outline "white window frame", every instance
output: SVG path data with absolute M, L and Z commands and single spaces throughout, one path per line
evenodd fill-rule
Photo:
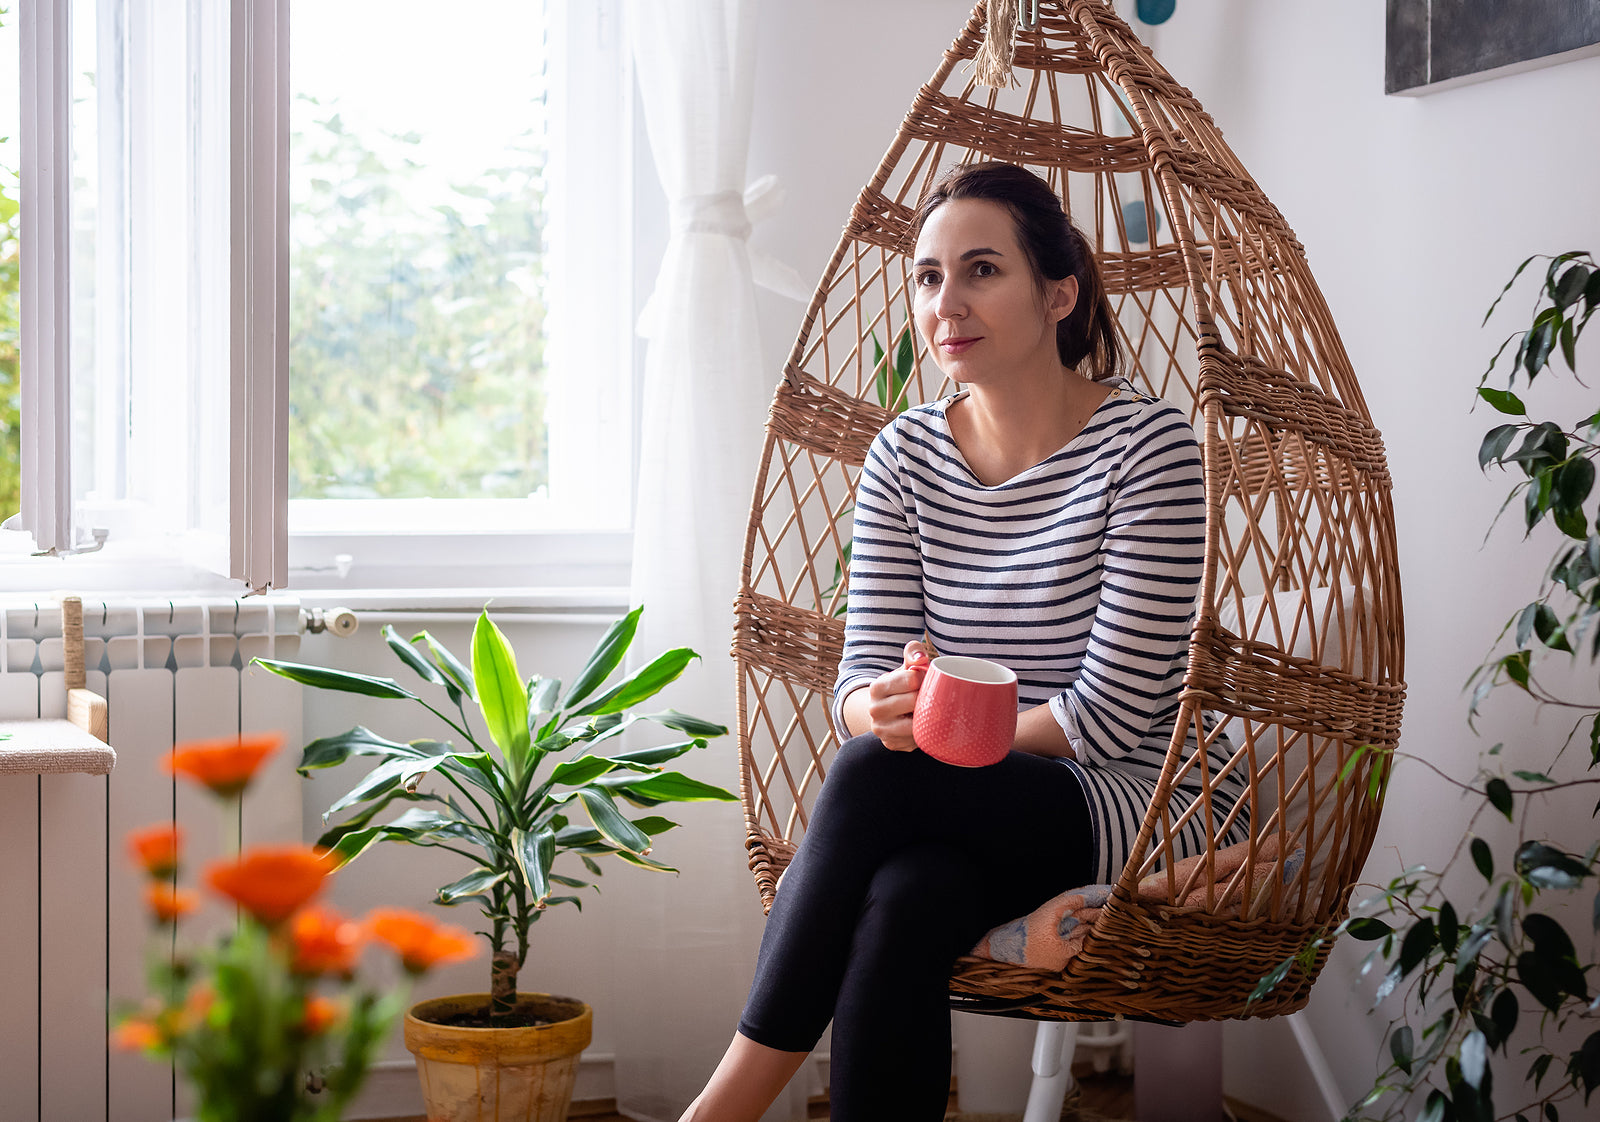
M 587 225 L 610 239 L 565 258 L 572 278 L 562 288 L 603 327 L 582 326 L 551 342 L 551 361 L 610 371 L 599 410 L 588 401 L 551 440 L 617 448 L 609 478 L 573 496 L 572 509 L 594 513 L 609 504 L 622 512 L 575 529 L 494 528 L 506 520 L 482 504 L 434 502 L 432 511 L 399 511 L 411 521 L 426 517 L 427 530 L 363 527 L 335 509 L 337 527 L 289 532 L 287 452 L 289 0 L 230 0 L 230 262 L 229 273 L 229 573 L 255 590 L 444 590 L 547 587 L 592 588 L 608 599 L 628 580 L 637 435 L 632 331 L 632 75 L 621 26 L 621 0 L 552 0 L 552 18 L 567 49 L 553 51 L 570 70 L 551 85 L 572 94 L 563 111 L 603 98 L 614 129 L 566 128 L 569 169 L 586 166 L 582 144 L 615 146 L 614 201 L 570 181 L 552 183 L 552 197 L 590 209 Z M 98 558 L 70 555 L 99 547 L 85 529 L 74 534 L 71 478 L 69 249 L 71 0 L 24 0 L 22 8 L 23 210 L 23 512 L 18 520 L 40 550 L 67 561 L 0 560 L 0 584 L 13 587 L 69 582 L 84 588 L 202 585 L 209 578 L 180 559 L 112 545 Z M 447 505 L 457 525 L 436 528 Z

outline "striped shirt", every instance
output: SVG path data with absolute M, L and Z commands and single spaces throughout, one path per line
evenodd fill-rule
M 939 653 L 987 658 L 1011 668 L 1019 678 L 1019 704 L 1025 708 L 1048 703 L 1077 758 L 1063 761 L 1078 777 L 1090 808 L 1099 882 L 1111 884 L 1124 865 L 1159 780 L 1176 722 L 1205 547 L 1205 508 L 1202 463 L 1192 427 L 1178 409 L 1119 380 L 1080 434 L 1055 454 L 1004 483 L 985 487 L 968 467 L 951 434 L 945 411 L 960 395 L 905 411 L 874 439 L 859 482 L 850 565 L 846 643 L 835 688 L 833 720 L 840 732 L 844 697 L 902 663 L 904 645 L 927 631 Z M 1219 824 L 1244 792 L 1243 779 L 1212 794 L 1212 813 Z M 1204 850 L 1206 833 L 1197 814 L 1179 840 L 1180 857 Z M 1200 792 L 1196 768 L 1173 794 L 1175 818 Z M 1232 749 L 1220 736 L 1208 751 L 1211 775 L 1226 763 Z M 1223 845 L 1244 839 L 1244 828 L 1236 824 Z

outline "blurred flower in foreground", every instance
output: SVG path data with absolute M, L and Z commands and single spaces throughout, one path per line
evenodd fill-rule
M 194 1091 L 196 1122 L 337 1122 L 361 1086 L 376 1053 L 405 1004 L 404 986 L 381 994 L 356 982 L 355 973 L 367 935 L 365 924 L 312 904 L 336 864 L 324 850 L 302 845 L 254 847 L 208 867 L 206 886 L 242 909 L 239 921 L 212 944 L 195 949 L 184 946 L 180 929 L 163 928 L 149 958 L 150 998 L 122 1012 L 110 1036 L 114 1046 L 166 1060 Z M 167 760 L 167 770 L 199 781 L 227 800 L 222 806 L 225 825 L 238 823 L 236 798 L 282 737 L 275 734 L 182 745 Z M 198 905 L 197 893 L 171 882 L 181 858 L 181 832 L 167 822 L 134 832 L 128 839 L 128 852 L 146 876 L 146 902 L 162 924 L 174 924 Z M 470 936 L 430 926 L 402 961 L 411 974 L 473 950 Z
M 369 913 L 368 924 L 374 937 L 386 943 L 398 952 L 407 971 L 417 975 L 435 966 L 472 957 L 476 949 L 472 935 L 463 929 L 449 925 L 439 924 L 420 914 L 397 908 L 378 908 Z
M 130 833 L 127 840 L 130 851 L 147 875 L 157 878 L 169 877 L 177 870 L 182 838 L 180 829 L 172 822 L 156 824 Z
M 192 891 L 179 889 L 164 881 L 153 881 L 146 887 L 146 903 L 154 916 L 160 923 L 170 923 L 194 910 L 198 905 L 198 895 Z
M 265 926 L 274 927 L 286 920 L 319 892 L 333 865 L 323 851 L 304 845 L 258 847 L 247 851 L 234 861 L 216 863 L 208 867 L 205 879 L 212 888 L 233 900 Z
M 305 908 L 294 916 L 290 929 L 293 946 L 293 969 L 296 974 L 311 977 L 327 974 L 345 976 L 352 972 L 366 939 L 366 932 L 361 924 L 346 919 L 330 909 L 318 906 Z
M 230 798 L 239 794 L 246 788 L 264 759 L 281 745 L 283 738 L 280 733 L 261 733 L 207 740 L 186 742 L 175 747 L 165 762 L 168 772 L 199 782 L 221 797 Z

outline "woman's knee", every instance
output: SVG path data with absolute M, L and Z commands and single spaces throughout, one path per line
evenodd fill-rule
M 914 754 L 890 751 L 876 735 L 865 734 L 849 739 L 841 746 L 828 766 L 824 791 L 831 784 L 836 791 L 848 787 L 870 786 L 874 781 L 893 769 L 908 767 Z

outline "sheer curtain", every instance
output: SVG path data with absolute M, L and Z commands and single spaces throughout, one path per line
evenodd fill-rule
M 677 708 L 733 726 L 732 605 L 764 418 L 778 372 L 763 369 L 754 296 L 755 282 L 804 298 L 804 286 L 748 248 L 751 211 L 773 201 L 770 180 L 744 190 L 754 77 L 758 0 L 636 0 L 629 8 L 634 58 L 650 142 L 671 213 L 672 234 L 639 330 L 648 338 L 632 596 L 646 607 L 634 649 L 644 658 L 670 647 L 691 646 L 703 656 L 665 698 Z M 631 1118 L 671 1122 L 698 1092 L 731 1038 L 748 984 L 763 921 L 758 897 L 744 860 L 742 817 L 736 803 L 681 806 L 670 816 L 683 825 L 663 838 L 658 855 L 682 871 L 679 876 L 629 876 L 627 917 L 614 927 L 617 979 L 616 1084 L 619 1109 Z M 727 788 L 736 783 L 736 746 L 732 735 L 683 760 L 685 771 Z M 804 1119 L 805 1080 L 797 1079 L 768 1122 Z

